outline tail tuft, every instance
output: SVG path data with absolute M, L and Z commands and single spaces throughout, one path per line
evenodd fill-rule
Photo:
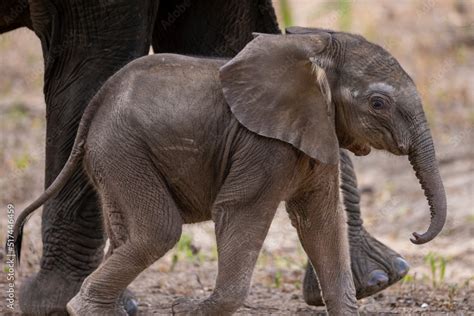
M 4 247 L 4 250 L 7 255 L 10 255 L 11 252 L 14 251 L 16 260 L 17 263 L 20 264 L 21 249 L 22 244 L 23 232 L 24 222 L 22 225 L 17 228 L 13 230 L 13 237 L 9 234 L 7 235 L 6 240 Z
M 18 232 L 15 234 L 14 245 L 15 252 L 16 258 L 18 265 L 20 265 L 21 253 L 22 240 L 23 236 L 23 231 L 24 225 L 22 225 L 18 228 Z

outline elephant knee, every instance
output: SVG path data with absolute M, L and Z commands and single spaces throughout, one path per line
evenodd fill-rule
M 181 235 L 181 228 L 172 231 L 167 234 L 161 233 L 158 236 L 150 234 L 145 238 L 142 237 L 138 242 L 134 243 L 134 246 L 138 248 L 136 252 L 141 254 L 141 258 L 142 257 L 145 264 L 148 265 L 153 263 L 160 258 L 167 252 L 173 248 L 179 240 Z

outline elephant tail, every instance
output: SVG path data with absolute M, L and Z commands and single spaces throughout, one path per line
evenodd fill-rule
M 77 170 L 77 166 L 81 163 L 84 152 L 84 146 L 92 120 L 97 109 L 101 102 L 99 102 L 99 92 L 91 101 L 86 108 L 80 122 L 76 136 L 70 155 L 63 168 L 52 183 L 40 196 L 24 209 L 24 211 L 17 217 L 13 230 L 13 245 L 17 261 L 20 263 L 22 236 L 23 238 L 23 229 L 30 217 L 37 209 L 50 199 L 54 197 L 66 184 L 69 179 Z M 7 237 L 6 253 L 13 251 Z

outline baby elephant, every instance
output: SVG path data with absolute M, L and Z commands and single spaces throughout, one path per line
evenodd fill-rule
M 180 237 L 183 224 L 214 220 L 218 251 L 218 274 L 213 294 L 203 301 L 180 299 L 173 304 L 173 313 L 180 315 L 228 315 L 236 311 L 246 298 L 257 258 L 279 203 L 285 200 L 290 219 L 317 274 L 328 313 L 335 315 L 358 313 L 351 271 L 345 219 L 339 196 L 339 148 L 345 148 L 359 155 L 367 155 L 372 147 L 400 155 L 408 155 L 428 199 L 431 210 L 431 224 L 425 234 L 415 234 L 414 243 L 424 243 L 434 238 L 442 229 L 446 214 L 446 198 L 436 163 L 433 144 L 415 85 L 398 63 L 388 52 L 357 35 L 316 29 L 294 28 L 286 35 L 258 34 L 236 57 L 230 60 L 163 54 L 147 56 L 130 63 L 107 81 L 85 110 L 69 160 L 51 186 L 21 214 L 16 224 L 17 245 L 21 239 L 21 231 L 28 215 L 62 188 L 82 164 L 100 196 L 105 228 L 110 241 L 110 249 L 105 260 L 84 282 L 79 292 L 66 306 L 71 315 L 127 315 L 118 300 L 121 294 L 137 275 L 161 257 L 174 246 Z

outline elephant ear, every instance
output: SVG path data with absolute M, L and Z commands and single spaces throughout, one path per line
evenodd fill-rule
M 328 33 L 303 35 L 274 35 L 260 34 L 253 40 L 234 58 L 220 68 L 220 78 L 224 96 L 232 112 L 239 122 L 249 130 L 262 136 L 281 140 L 290 144 L 322 163 L 329 164 L 337 164 L 339 160 L 339 147 L 335 129 L 335 120 L 330 88 L 324 69 L 320 66 L 324 60 L 320 55 L 330 43 L 331 37 Z

